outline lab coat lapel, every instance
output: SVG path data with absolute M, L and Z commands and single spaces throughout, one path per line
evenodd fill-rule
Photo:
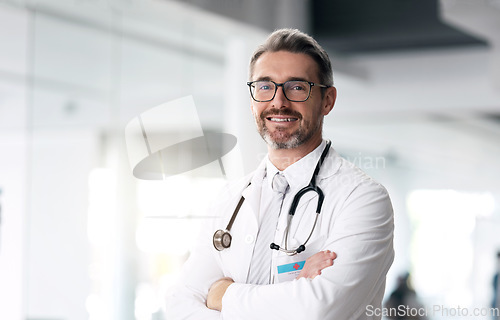
M 330 147 L 330 150 L 318 174 L 318 182 L 317 180 L 318 186 L 321 181 L 321 180 L 326 179 L 337 173 L 340 167 L 341 162 L 338 154 L 333 147 Z
M 318 174 L 317 181 L 316 180 L 317 185 L 321 187 L 321 181 L 328 178 L 333 175 L 338 171 L 339 167 L 338 155 L 335 150 L 331 147 L 329 152 Z M 311 200 L 315 200 L 318 196 L 316 192 L 308 192 L 303 195 L 297 207 L 299 209 L 310 202 Z M 293 193 L 295 194 L 300 190 L 297 190 Z M 327 195 L 324 196 L 327 197 Z
M 245 202 L 250 206 L 254 214 L 255 219 L 254 220 L 257 224 L 260 208 L 261 192 L 261 188 L 263 180 L 265 173 L 265 161 L 262 161 L 258 168 L 254 173 L 249 186 L 242 192 L 242 196 L 245 198 Z
M 253 253 L 255 241 L 258 233 L 258 219 L 260 207 L 262 181 L 265 173 L 265 162 L 264 160 L 254 173 L 249 185 L 242 193 L 242 195 L 245 199 L 241 209 L 242 213 L 245 218 L 244 230 L 241 236 L 245 237 L 245 242 L 249 239 L 253 239 L 253 245 L 246 244 L 241 247 L 241 254 L 238 254 L 239 259 L 236 263 L 240 266 L 235 269 L 235 279 L 242 279 L 246 282 L 248 278 L 249 269 Z

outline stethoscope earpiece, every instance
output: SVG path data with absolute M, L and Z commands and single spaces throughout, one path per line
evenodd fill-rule
M 301 253 L 301 252 L 305 251 L 306 247 L 305 249 L 305 245 L 300 245 L 296 250 L 297 253 Z
M 285 253 L 288 255 L 294 255 L 302 252 L 306 249 L 305 245 L 301 245 L 295 249 L 293 250 L 289 250 L 281 248 L 280 246 L 274 243 L 271 243 L 270 245 L 270 249 L 275 250 L 277 250 Z

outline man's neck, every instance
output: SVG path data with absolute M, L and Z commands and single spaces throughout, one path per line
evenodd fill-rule
M 299 160 L 314 150 L 320 145 L 322 141 L 321 135 L 319 138 L 309 141 L 301 145 L 296 148 L 290 149 L 273 149 L 268 146 L 269 159 L 276 168 L 281 171 L 285 170 L 286 168 Z

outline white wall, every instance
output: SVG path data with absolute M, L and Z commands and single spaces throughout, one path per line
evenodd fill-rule
M 0 284 L 0 301 L 1 317 L 7 319 L 21 319 L 24 313 L 25 306 L 24 291 L 24 279 L 26 263 L 25 244 L 26 226 L 28 173 L 29 167 L 29 145 L 27 141 L 26 123 L 28 91 L 25 79 L 27 67 L 26 61 L 28 38 L 28 14 L 21 10 L 0 5 L 0 78 L 0 190 L 1 221 L 0 228 Z
M 260 39 L 260 32 L 192 9 L 183 5 L 160 3 L 154 1 L 137 3 L 68 3 L 64 1 L 3 1 L 0 5 L 0 178 L 2 217 L 0 228 L 0 256 L 1 298 L 0 319 L 97 319 L 134 319 L 136 292 L 142 283 L 152 281 L 148 269 L 158 267 L 138 261 L 140 256 L 145 261 L 158 259 L 157 255 L 138 251 L 135 235 L 143 214 L 135 205 L 136 183 L 128 167 L 123 132 L 126 123 L 138 114 L 158 104 L 187 95 L 193 95 L 203 129 L 221 130 L 226 120 L 221 110 L 224 103 L 224 76 L 227 67 L 225 57 L 229 40 L 245 35 L 246 42 Z M 103 202 L 94 198 L 99 189 L 95 181 L 109 187 L 102 190 L 109 197 Z M 89 213 L 91 203 L 101 209 L 111 208 L 97 216 Z M 235 98 L 229 103 L 236 109 L 241 103 Z M 236 165 L 233 171 L 242 174 L 243 165 Z M 236 149 L 236 158 L 241 162 L 240 149 Z

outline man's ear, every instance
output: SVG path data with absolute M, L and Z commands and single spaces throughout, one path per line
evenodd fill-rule
M 328 115 L 333 108 L 334 107 L 337 95 L 337 91 L 335 87 L 333 85 L 332 87 L 326 88 L 325 93 L 323 99 L 323 105 L 322 107 L 323 115 Z

